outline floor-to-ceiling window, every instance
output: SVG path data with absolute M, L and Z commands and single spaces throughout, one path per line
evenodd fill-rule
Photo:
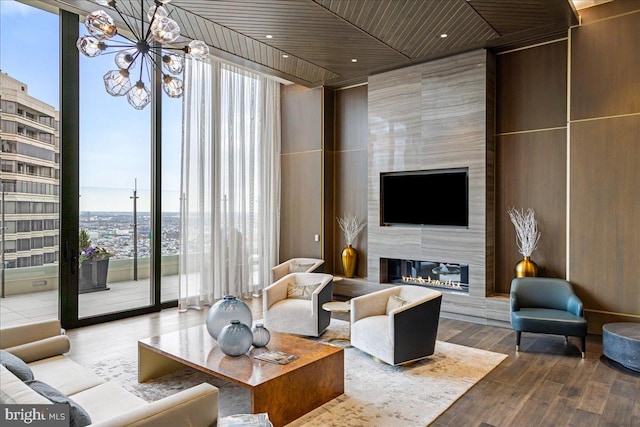
M 58 16 L 21 3 L 5 0 L 0 2 L 0 91 L 1 168 L 0 175 L 0 244 L 1 266 L 0 277 L 2 293 L 0 304 L 0 316 L 3 327 L 58 316 L 57 298 L 60 225 L 59 196 L 60 149 L 58 116 L 59 104 L 59 76 L 58 72 L 59 52 L 59 31 Z
M 180 129 L 182 101 L 163 96 L 164 110 L 155 100 L 143 110 L 134 110 L 123 97 L 112 97 L 105 92 L 103 74 L 115 68 L 113 55 L 90 59 L 78 54 L 75 45 L 78 34 L 83 35 L 83 18 L 64 11 L 59 15 L 9 0 L 1 0 L 1 26 L 0 66 L 2 70 L 2 141 L 1 206 L 2 302 L 0 310 L 2 326 L 58 316 L 70 327 L 151 311 L 175 304 L 177 293 L 177 275 Z M 94 251 L 104 252 L 98 265 L 91 267 Z M 152 277 L 154 253 L 163 259 L 155 265 L 157 278 Z M 169 151 L 160 169 L 159 163 L 162 150 Z M 167 176 L 160 192 L 160 177 L 163 173 Z M 152 202 L 166 200 L 160 207 L 153 208 Z M 161 145 L 162 133 L 167 133 L 167 143 Z M 162 117 L 167 123 L 159 128 Z

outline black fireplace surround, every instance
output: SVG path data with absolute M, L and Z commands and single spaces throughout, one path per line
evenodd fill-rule
M 407 284 L 428 287 L 442 291 L 446 291 L 469 294 L 469 272 L 468 265 L 447 262 L 381 258 L 381 283 L 400 284 Z

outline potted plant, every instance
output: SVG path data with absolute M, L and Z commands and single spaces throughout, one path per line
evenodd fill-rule
M 110 289 L 106 285 L 109 262 L 109 258 L 115 254 L 111 253 L 104 248 L 91 245 L 91 241 L 86 230 L 81 229 L 79 235 L 79 272 L 78 293 L 85 293 L 106 290 Z
M 517 263 L 515 269 L 516 273 L 516 277 L 536 277 L 538 272 L 538 267 L 530 258 L 532 253 L 537 247 L 541 234 L 538 230 L 534 210 L 530 208 L 525 212 L 523 209 L 508 208 L 508 213 L 516 231 L 516 240 L 519 251 L 524 259 Z
M 343 250 L 341 255 L 343 270 L 346 278 L 350 278 L 355 277 L 358 253 L 352 246 L 355 239 L 360 232 L 364 228 L 365 223 L 359 219 L 355 214 L 348 214 L 346 212 L 342 218 L 336 218 L 344 235 L 347 246 Z

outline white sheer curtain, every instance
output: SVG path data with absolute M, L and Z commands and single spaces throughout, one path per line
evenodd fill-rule
M 276 264 L 278 249 L 280 190 L 280 85 L 276 81 L 211 59 L 211 62 L 189 61 L 185 73 L 185 86 L 183 116 L 181 202 L 181 245 L 179 283 L 179 310 L 207 305 L 225 295 L 247 296 L 261 294 L 262 289 L 269 284 L 271 267 Z

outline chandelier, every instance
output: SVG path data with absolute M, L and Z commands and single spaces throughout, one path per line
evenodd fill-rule
M 87 57 L 95 57 L 107 54 L 115 54 L 114 59 L 117 69 L 109 71 L 103 76 L 106 92 L 113 96 L 126 96 L 130 105 L 139 110 L 143 109 L 151 100 L 150 82 L 155 69 L 160 69 L 162 73 L 162 88 L 169 97 L 177 98 L 183 95 L 183 85 L 182 76 L 184 68 L 185 55 L 197 59 L 204 59 L 208 56 L 209 48 L 203 41 L 194 40 L 184 47 L 176 47 L 165 45 L 176 41 L 180 36 L 180 29 L 177 23 L 169 17 L 170 14 L 165 7 L 172 0 L 154 0 L 154 4 L 147 13 L 148 23 L 144 19 L 144 0 L 140 0 L 140 14 L 139 25 L 134 18 L 127 17 L 117 6 L 116 0 L 95 0 L 99 5 L 111 7 L 116 11 L 130 32 L 134 35 L 134 40 L 118 33 L 113 19 L 103 9 L 87 15 L 84 23 L 89 35 L 81 36 L 76 43 L 78 50 Z

